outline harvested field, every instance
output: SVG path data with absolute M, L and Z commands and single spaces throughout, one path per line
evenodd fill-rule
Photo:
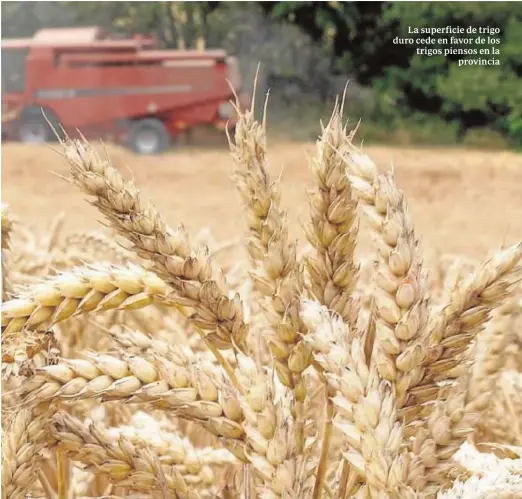
M 423 229 L 422 237 L 427 255 L 437 251 L 480 258 L 488 251 L 503 244 L 513 244 L 522 234 L 522 156 L 511 152 L 450 149 L 415 149 L 365 146 L 365 150 L 381 169 L 394 165 L 398 186 L 406 193 L 416 226 Z M 120 147 L 108 146 L 108 152 L 113 162 L 125 176 L 132 176 L 137 184 L 165 215 L 171 225 L 183 222 L 191 233 L 205 227 L 212 227 L 213 234 L 219 241 L 240 236 L 244 229 L 240 206 L 230 178 L 232 163 L 227 148 L 203 149 L 187 148 L 158 157 L 139 157 Z M 49 146 L 23 146 L 16 143 L 2 146 L 2 198 L 24 224 L 42 228 L 62 209 L 66 212 L 65 231 L 97 228 L 97 213 L 63 180 L 51 173 L 66 171 L 66 162 Z M 269 156 L 273 174 L 283 169 L 283 202 L 288 210 L 293 234 L 297 237 L 301 232 L 298 222 L 306 220 L 308 213 L 306 190 L 311 184 L 307 155 L 313 152 L 313 144 L 285 143 L 269 144 Z

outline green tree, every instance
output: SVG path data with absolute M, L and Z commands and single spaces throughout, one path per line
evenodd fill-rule
M 175 2 L 159 1 L 155 2 L 137 1 L 109 1 L 103 2 L 73 1 L 41 2 L 7 1 L 2 3 L 2 37 L 28 37 L 41 28 L 94 25 L 100 26 L 108 31 L 126 35 L 137 33 L 146 34 L 155 34 L 163 42 L 164 46 L 178 48 L 181 44 L 186 48 L 195 48 L 197 40 L 205 38 L 207 29 L 206 19 L 210 11 L 220 6 L 218 2 Z
M 376 110 L 385 117 L 400 114 L 407 116 L 416 113 L 434 114 L 448 121 L 456 122 L 462 136 L 471 126 L 486 126 L 503 131 L 522 144 L 522 3 L 498 2 L 263 2 L 264 10 L 277 19 L 297 24 L 315 40 L 331 44 L 332 66 L 355 76 L 360 83 L 372 85 L 378 92 L 378 102 L 384 103 Z M 408 44 L 393 44 L 395 37 L 408 37 L 408 28 L 448 27 L 495 27 L 500 29 L 500 66 L 459 66 L 460 55 L 427 56 L 418 54 L 416 46 Z M 445 48 L 437 43 L 430 48 Z
M 506 132 L 513 138 L 522 143 L 520 131 L 520 105 L 522 101 L 522 53 L 520 49 L 522 38 L 522 4 L 501 2 L 438 2 L 430 3 L 423 2 L 412 5 L 392 3 L 383 11 L 382 24 L 391 28 L 402 37 L 406 34 L 409 26 L 420 28 L 454 26 L 465 28 L 493 27 L 500 29 L 499 37 L 501 42 L 498 46 L 501 55 L 495 56 L 501 63 L 497 66 L 459 66 L 459 61 L 463 56 L 455 54 L 429 57 L 415 53 L 410 55 L 406 67 L 386 66 L 382 85 L 399 91 L 398 103 L 407 110 L 418 109 L 425 112 L 438 114 L 448 120 L 456 120 L 463 134 L 470 126 L 487 125 Z M 491 47 L 491 44 L 474 43 L 471 47 L 478 48 Z M 491 59 L 492 55 L 465 57 L 471 59 Z M 447 45 L 437 43 L 429 47 L 444 49 Z M 468 35 L 476 38 L 483 35 Z

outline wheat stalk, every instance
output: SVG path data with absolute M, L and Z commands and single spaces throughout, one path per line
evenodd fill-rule
M 13 221 L 11 213 L 7 205 L 3 204 L 2 203 L 0 212 L 1 216 L 1 248 L 2 270 L 2 301 L 6 300 L 11 290 L 11 284 L 8 276 L 9 272 L 8 258 L 6 252 L 9 249 L 10 245 L 11 234 L 13 226 Z

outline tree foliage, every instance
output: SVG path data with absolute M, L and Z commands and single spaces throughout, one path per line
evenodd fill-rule
M 205 38 L 206 20 L 209 13 L 217 7 L 218 2 L 118 1 L 95 2 L 85 1 L 39 2 L 9 1 L 2 3 L 2 36 L 7 37 L 18 37 L 29 36 L 39 29 L 46 27 L 61 27 L 83 25 L 98 25 L 114 33 L 128 34 L 132 33 L 155 34 L 166 47 L 183 48 L 196 48 L 198 40 Z
M 522 50 L 522 4 L 506 2 L 369 2 L 265 2 L 264 9 L 274 17 L 298 24 L 315 39 L 330 42 L 337 69 L 350 72 L 362 83 L 372 85 L 394 105 L 378 112 L 408 114 L 419 112 L 438 115 L 448 121 L 455 121 L 462 133 L 472 126 L 487 126 L 504 131 L 522 144 Z M 500 27 L 499 66 L 458 66 L 459 55 L 435 56 L 418 55 L 414 45 L 394 45 L 393 38 L 407 36 L 409 26 L 420 28 L 453 26 Z M 442 47 L 437 43 L 430 48 Z

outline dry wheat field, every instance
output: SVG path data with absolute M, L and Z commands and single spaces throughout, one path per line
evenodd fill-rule
M 316 144 L 266 143 L 267 121 L 257 122 L 250 111 L 240 111 L 240 121 L 225 150 L 186 149 L 156 158 L 136 157 L 120 148 L 69 139 L 51 149 L 4 145 L 2 154 L 2 499 L 153 498 L 192 499 L 522 499 L 522 156 L 507 152 L 361 147 L 358 134 L 343 122 L 341 107 L 335 106 L 330 121 L 319 127 Z

